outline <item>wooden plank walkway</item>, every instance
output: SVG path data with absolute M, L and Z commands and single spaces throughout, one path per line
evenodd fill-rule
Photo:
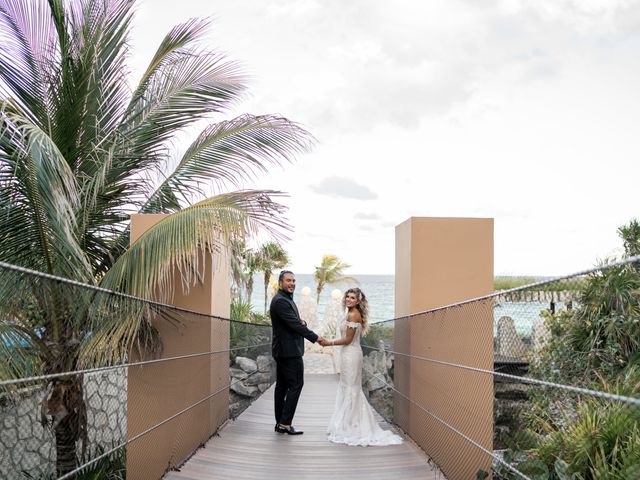
M 273 386 L 268 390 L 235 420 L 228 423 L 219 431 L 219 436 L 213 438 L 178 470 L 165 475 L 165 480 L 207 480 L 214 479 L 255 480 L 321 479 L 336 478 L 379 480 L 397 480 L 412 479 L 429 480 L 446 478 L 435 467 L 428 464 L 428 456 L 407 437 L 403 444 L 383 447 L 355 447 L 333 444 L 326 439 L 326 428 L 333 409 L 338 380 L 338 375 L 308 374 L 305 378 L 305 384 L 297 409 L 294 426 L 305 431 L 304 435 L 296 436 L 283 435 L 274 432 L 273 403 Z M 391 427 L 378 416 L 381 426 L 386 429 Z

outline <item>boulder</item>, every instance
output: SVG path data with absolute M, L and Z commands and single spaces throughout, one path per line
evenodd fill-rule
M 243 379 L 247 378 L 248 374 L 243 370 L 238 368 L 230 368 L 230 377 L 233 379 Z
M 258 373 L 251 375 L 244 381 L 245 385 L 249 385 L 254 386 L 265 383 L 270 383 L 270 378 L 271 376 L 269 372 L 263 373 Z
M 242 357 L 238 356 L 240 357 L 236 357 L 236 365 L 244 371 L 248 373 L 252 373 L 258 369 L 258 366 L 256 361 L 246 357 Z
M 248 386 L 240 382 L 236 382 L 230 385 L 230 389 L 236 393 L 242 396 L 247 397 L 253 397 L 257 396 L 258 392 L 258 388 L 254 386 Z
M 257 367 L 260 372 L 270 372 L 271 368 L 275 368 L 275 362 L 271 356 L 261 355 L 257 357 Z

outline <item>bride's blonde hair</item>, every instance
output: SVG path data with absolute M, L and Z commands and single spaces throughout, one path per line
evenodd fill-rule
M 342 300 L 342 304 L 343 308 L 346 308 L 346 298 L 349 293 L 353 293 L 358 301 L 356 308 L 360 313 L 362 320 L 362 336 L 365 336 L 368 332 L 369 328 L 368 317 L 369 313 L 368 302 L 364 293 L 359 288 L 355 287 L 347 290 L 344 295 Z

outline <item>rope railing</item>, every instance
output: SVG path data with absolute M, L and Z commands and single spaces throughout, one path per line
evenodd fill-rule
M 208 314 L 195 310 L 188 309 L 174 305 L 155 301 L 147 298 L 139 297 L 122 292 L 120 292 L 58 276 L 34 270 L 0 261 L 0 270 L 5 270 L 65 285 L 79 288 L 120 298 L 131 301 L 143 303 L 152 307 L 159 309 L 165 309 L 180 313 L 209 318 L 230 322 L 254 325 L 260 325 L 254 323 Z
M 89 468 L 101 460 L 141 438 L 147 435 L 155 430 L 214 397 L 219 394 L 229 389 L 234 385 L 241 381 L 237 380 L 221 388 L 200 400 L 183 409 L 140 433 L 123 442 L 115 447 L 87 462 L 81 465 L 72 471 L 60 476 L 55 480 L 65 480 L 71 478 Z M 247 374 L 247 378 L 260 372 L 260 371 L 256 370 Z
M 608 313 L 593 318 L 592 303 L 598 301 L 588 295 L 596 287 L 605 289 L 604 299 L 612 293 L 607 290 L 616 282 L 598 280 L 633 274 L 640 263 L 640 255 L 595 268 L 416 313 L 371 325 L 372 343 L 364 343 L 365 363 L 374 355 L 390 363 L 385 371 L 368 375 L 364 383 L 377 379 L 383 390 L 391 393 L 489 459 L 494 479 L 532 479 L 531 466 L 550 468 L 537 449 L 543 445 L 572 469 L 574 464 L 562 444 L 548 446 L 558 430 L 571 440 L 571 432 L 580 426 L 582 416 L 592 408 L 602 416 L 620 414 L 629 431 L 617 434 L 626 443 L 636 441 L 632 433 L 640 424 L 640 394 L 625 387 L 625 375 L 633 375 L 633 366 L 626 363 L 639 351 L 634 330 L 626 333 L 627 323 L 633 329 L 633 309 L 618 308 L 620 302 L 640 306 L 637 290 L 616 297 L 616 302 L 607 303 Z M 218 355 L 226 361 L 246 354 L 252 362 L 269 351 L 266 325 L 235 321 L 116 292 L 0 262 L 0 271 L 33 278 L 32 289 L 42 288 L 54 283 L 65 288 L 63 298 L 74 298 L 75 289 L 89 290 L 128 302 L 143 302 L 157 312 L 167 310 L 178 319 L 194 317 L 226 321 L 231 324 L 232 343 L 229 347 L 137 361 L 44 374 L 27 374 L 7 379 L 7 372 L 0 371 L 0 393 L 9 399 L 9 410 L 0 410 L 2 416 L 37 397 L 37 406 L 49 392 L 45 386 L 74 377 L 81 378 L 88 411 L 93 411 L 90 400 L 95 397 L 104 405 L 123 393 L 131 368 L 149 369 L 185 361 L 184 372 L 190 374 L 199 360 Z M 165 416 L 145 419 L 139 431 L 126 432 L 125 427 L 109 446 L 89 421 L 89 444 L 102 448 L 57 477 L 68 478 L 92 468 L 133 443 L 151 435 L 222 393 L 241 387 L 246 391 L 242 394 L 230 393 L 236 403 L 249 389 L 254 395 L 261 380 L 253 382 L 263 371 L 243 371 L 223 384 Z M 524 389 L 508 393 L 520 402 L 515 410 L 497 412 L 493 443 L 476 437 L 473 429 L 459 418 L 476 419 L 476 405 L 487 404 L 483 389 L 475 378 L 492 378 L 496 394 L 506 387 L 522 385 Z M 603 345 L 586 352 L 574 351 L 567 325 L 588 329 L 589 322 L 610 326 L 601 332 Z M 455 346 L 446 353 L 437 351 L 437 335 L 446 330 L 450 334 L 462 318 L 467 328 L 478 329 L 477 342 Z M 579 292 L 573 303 L 555 302 L 550 304 L 510 301 L 519 295 L 537 289 Z M 444 375 L 446 381 L 424 393 L 424 382 L 440 367 L 472 376 Z M 432 324 L 448 327 L 428 330 L 430 336 L 420 336 L 423 342 L 403 343 L 402 332 L 428 327 Z M 488 365 L 486 327 L 489 315 L 493 319 L 494 370 Z M 35 457 L 24 454 L 19 461 L 27 472 L 47 475 L 46 467 L 35 469 Z M 377 395 L 375 390 L 368 390 L 375 407 L 388 416 L 389 396 Z M 2 329 L 0 355 L 17 347 L 21 337 L 9 337 Z M 106 390 L 97 383 L 102 377 L 117 375 L 124 387 L 110 386 Z M 395 380 L 401 369 L 410 367 L 409 380 L 415 389 Z M 617 333 L 621 351 L 611 357 L 610 351 L 615 342 L 605 337 Z M 519 445 L 521 431 L 534 438 L 538 445 Z M 439 409 L 448 402 L 459 411 L 453 416 Z M 29 367 L 11 359 L 8 366 L 27 372 Z M 2 313 L 9 319 L 19 304 L 19 299 Z M 498 425 L 502 418 L 510 418 L 521 427 Z M 35 412 L 24 429 L 35 432 L 36 416 Z M 155 409 L 155 403 L 143 403 L 135 407 L 142 411 Z M 474 460 L 460 457 L 460 462 L 472 470 Z M 414 439 L 420 444 L 429 432 L 419 431 Z M 456 397 L 457 393 L 466 383 L 467 398 Z M 152 395 L 143 396 L 143 402 L 162 401 Z M 461 384 L 447 383 L 446 377 L 456 378 Z M 89 416 L 106 415 L 100 411 Z
M 590 275 L 595 273 L 602 272 L 618 267 L 626 265 L 640 263 L 640 255 L 636 255 L 608 263 L 598 267 L 587 269 L 563 276 L 560 276 L 536 282 L 523 286 L 503 290 L 489 294 L 472 298 L 462 301 L 456 302 L 439 307 L 415 312 L 408 315 L 386 320 L 379 321 L 372 324 L 383 324 L 388 322 L 422 316 L 426 314 L 433 313 L 452 308 L 459 307 L 487 300 L 494 299 L 532 290 L 551 285 L 578 277 Z
M 412 355 L 390 350 L 378 348 L 367 345 L 363 345 L 364 349 L 379 351 L 387 354 L 391 354 L 401 356 L 418 360 L 465 370 L 507 379 L 513 380 L 517 382 L 564 390 L 568 392 L 576 393 L 594 397 L 617 401 L 640 407 L 640 398 L 636 398 L 608 393 L 585 388 L 583 388 L 526 377 L 497 372 L 494 370 L 488 370 L 450 362 L 442 361 L 417 355 Z
M 374 375 L 374 377 L 380 380 L 395 393 L 412 404 L 446 428 L 462 438 L 480 450 L 493 458 L 497 462 L 501 464 L 520 478 L 524 480 L 533 480 L 520 472 L 491 451 L 490 451 L 459 430 L 425 408 L 390 384 L 382 377 L 378 375 Z
M 0 387 L 25 383 L 37 382 L 78 375 L 93 375 L 126 368 L 150 365 L 179 360 L 190 359 L 206 356 L 210 356 L 222 353 L 229 353 L 240 350 L 244 350 L 248 347 L 238 347 L 228 349 L 190 354 L 128 363 L 110 366 L 64 372 L 53 374 L 44 375 L 8 380 L 4 380 L 0 381 Z M 271 346 L 271 342 L 251 346 L 250 348 Z
M 640 478 L 640 461 L 634 459 L 633 448 L 640 448 L 640 369 L 633 359 L 640 353 L 640 279 L 640 256 L 633 256 L 579 272 L 454 303 L 371 324 L 369 335 L 363 339 L 364 363 L 363 385 L 373 405 L 383 417 L 407 431 L 447 476 L 454 478 L 484 478 L 492 473 L 493 479 L 570 478 L 572 474 L 581 478 L 599 478 L 606 474 L 614 478 Z M 580 443 L 589 437 L 589 428 L 599 430 L 598 438 L 588 445 Z M 472 460 L 465 444 L 481 456 L 478 461 Z M 493 425 L 493 440 L 487 437 L 487 429 L 481 425 Z M 433 437 L 438 428 L 452 437 Z M 487 402 L 486 395 L 494 395 L 493 402 Z M 412 412 L 419 412 L 424 419 L 416 418 Z M 432 449 L 439 442 L 446 447 Z M 549 295 L 532 295 L 539 291 Z M 572 292 L 561 296 L 556 292 Z
M 0 438 L 0 450 L 11 453 L 0 460 L 0 478 L 15 478 L 19 475 L 60 479 L 109 472 L 110 478 L 125 478 L 131 468 L 145 472 L 149 449 L 165 449 L 165 459 L 158 466 L 160 476 L 166 468 L 177 466 L 217 430 L 225 419 L 234 418 L 272 384 L 276 367 L 271 357 L 271 324 L 235 320 L 130 295 L 0 262 L 0 291 L 23 286 L 23 295 L 5 296 L 0 306 L 0 423 L 6 427 Z M 108 336 L 97 337 L 93 328 L 103 321 L 112 322 L 104 331 L 118 331 L 130 321 L 129 312 L 144 312 L 143 320 L 162 330 L 162 339 L 170 338 L 170 343 L 148 350 L 144 338 L 127 342 L 124 357 L 93 357 L 92 345 L 100 349 L 107 348 Z M 73 410 L 79 430 L 61 431 L 57 420 L 60 409 Z M 47 316 L 67 315 L 55 328 Z M 66 438 L 76 435 L 75 440 L 62 444 L 57 440 L 60 433 Z M 64 365 L 79 365 L 87 368 L 64 368 Z M 61 329 L 77 329 L 73 335 Z

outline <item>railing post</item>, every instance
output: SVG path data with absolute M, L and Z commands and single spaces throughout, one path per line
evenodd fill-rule
M 476 478 L 477 470 L 491 471 L 491 457 L 424 411 L 429 412 L 491 452 L 493 448 L 493 380 L 491 376 L 417 359 L 396 355 L 394 371 L 396 388 L 412 401 L 405 400 L 398 394 L 395 398 L 395 420 L 425 451 L 451 480 Z M 491 293 L 493 288 L 493 219 L 467 218 L 437 218 L 413 217 L 396 227 L 396 271 L 395 275 L 396 317 L 440 307 Z M 395 350 L 400 352 L 489 370 L 493 370 L 493 310 L 491 301 L 458 307 L 395 321 Z
M 130 368 L 128 374 L 128 411 L 127 428 L 129 439 L 221 389 L 221 393 L 204 402 L 128 445 L 127 452 L 127 479 L 159 479 L 168 467 L 179 465 L 213 434 L 228 417 L 228 391 L 224 390 L 229 378 L 229 354 L 225 352 L 201 357 Z M 163 344 L 162 358 L 197 353 L 229 350 L 229 324 L 211 316 L 229 317 L 230 277 L 227 267 L 227 259 L 221 254 L 215 259 L 206 253 L 199 273 L 201 281 L 184 293 L 179 273 L 174 271 L 173 298 L 167 303 L 206 315 L 179 314 L 182 325 L 177 327 L 159 318 L 154 325 L 158 330 Z M 131 243 L 165 216 L 163 215 L 133 215 L 131 221 Z

